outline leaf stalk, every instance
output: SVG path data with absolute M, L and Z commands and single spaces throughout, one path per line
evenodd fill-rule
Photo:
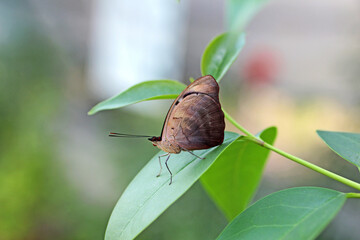
M 347 193 L 346 196 L 348 198 L 360 198 L 360 193 Z

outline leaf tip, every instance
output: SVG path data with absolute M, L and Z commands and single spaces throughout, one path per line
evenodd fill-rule
M 278 131 L 278 130 L 276 126 L 271 126 L 267 128 L 269 131 L 274 131 L 276 134 Z
M 265 129 L 261 132 L 256 135 L 260 135 L 260 136 L 264 133 L 273 132 L 273 135 L 276 136 L 278 132 L 278 130 L 276 126 L 271 126 Z
M 95 114 L 96 112 L 97 111 L 93 108 L 91 109 L 87 112 L 87 116 L 88 114 L 90 116 Z
M 316 130 L 316 132 L 321 138 L 321 134 L 327 131 L 322 130 L 318 130 L 320 129 Z

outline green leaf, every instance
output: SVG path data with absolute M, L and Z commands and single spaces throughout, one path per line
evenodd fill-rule
M 298 188 L 291 188 L 271 194 L 260 200 L 255 203 L 235 218 L 223 231 L 217 239 L 220 240 L 227 240 L 240 239 L 244 240 L 249 239 L 273 240 L 280 239 L 284 240 L 301 239 L 307 240 L 316 238 L 335 216 L 344 204 L 347 196 L 343 193 L 328 189 L 315 187 L 300 187 Z
M 329 147 L 331 149 L 340 156 L 351 163 L 360 168 L 360 134 L 355 133 L 337 132 L 323 131 L 317 130 L 318 134 Z
M 206 48 L 203 54 L 201 62 L 201 69 L 202 75 L 211 75 L 219 82 L 228 70 L 237 57 L 243 47 L 245 43 L 245 34 L 224 33 L 218 36 L 212 40 Z
M 201 178 L 202 185 L 218 206 L 224 213 L 228 220 L 231 220 L 246 208 L 250 202 L 257 188 L 260 181 L 265 163 L 269 154 L 269 150 L 258 145 L 251 141 L 247 141 L 240 138 L 230 146 L 227 149 Z M 264 141 L 270 144 L 273 144 L 277 132 L 274 126 L 263 131 L 260 136 Z
M 173 174 L 173 183 L 169 186 L 169 179 L 170 175 L 164 166 L 161 176 L 157 178 L 156 175 L 159 170 L 158 156 L 165 153 L 161 152 L 154 156 L 132 181 L 122 195 L 115 207 L 109 221 L 106 232 L 105 239 L 109 240 L 120 239 L 124 240 L 133 239 L 150 224 L 175 201 L 190 188 L 221 154 L 226 153 L 226 149 L 231 146 L 233 142 L 239 138 L 238 134 L 230 132 L 226 132 L 224 141 L 222 145 L 210 149 L 195 151 L 193 152 L 200 157 L 205 157 L 205 159 L 199 159 L 187 152 L 183 152 L 179 154 L 172 154 L 168 163 L 169 167 Z
M 100 111 L 105 110 L 120 108 L 125 106 L 143 101 L 159 99 L 171 99 L 175 98 L 185 89 L 186 85 L 176 81 L 170 80 L 155 80 L 149 81 L 142 82 L 133 86 L 119 94 L 118 95 L 106 100 L 99 103 L 91 109 L 87 114 L 92 115 Z
M 268 1 L 269 0 L 227 0 L 226 9 L 227 15 L 226 13 L 227 26 L 230 31 L 243 31 L 244 29 L 253 18 L 261 9 Z

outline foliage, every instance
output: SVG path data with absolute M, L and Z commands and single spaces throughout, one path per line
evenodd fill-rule
M 268 0 L 227 0 L 226 3 L 226 7 L 227 15 L 226 13 L 227 28 L 232 31 L 242 31 L 254 16 L 263 6 L 267 1 Z
M 138 174 L 129 185 L 118 202 L 111 216 L 106 233 L 106 239 L 132 239 L 136 236 L 162 213 L 167 208 L 193 185 L 198 178 L 207 170 L 216 159 L 227 153 L 227 152 L 240 136 L 238 134 L 228 132 L 222 145 L 214 148 L 193 152 L 197 155 L 206 159 L 200 159 L 186 152 L 172 155 L 169 164 L 173 174 L 173 182 L 169 187 L 169 174 L 165 170 L 158 179 L 154 177 L 159 167 L 158 159 L 159 155 L 164 154 L 164 152 L 160 152 L 153 157 L 149 162 Z M 137 189 L 141 189 L 140 193 Z
M 345 194 L 332 190 L 323 188 L 307 187 L 301 187 L 299 188 L 291 188 L 271 194 L 255 203 L 235 218 L 224 230 L 218 238 L 219 240 L 242 239 L 304 239 L 314 239 L 320 233 L 336 214 L 344 204 L 346 199 Z
M 360 134 L 354 133 L 337 132 L 323 131 L 318 130 L 317 132 L 318 134 L 324 141 L 329 147 L 331 149 L 340 156 L 351 163 L 358 167 L 360 167 Z
M 115 109 L 143 101 L 153 100 L 160 99 L 169 99 L 176 98 L 179 93 L 186 87 L 185 85 L 176 81 L 170 80 L 156 80 L 154 81 L 148 81 L 140 83 L 117 95 L 113 97 L 98 104 L 91 109 L 88 114 L 91 115 L 103 110 Z
M 46 77 L 50 74 L 48 69 L 53 69 L 56 63 L 42 54 L 43 51 L 52 51 L 52 48 L 46 40 L 37 34 L 27 34 L 27 43 L 22 39 L 16 39 L 2 48 L 0 52 L 2 67 L 0 77 L 0 142 L 5 144 L 0 146 L 0 203 L 1 207 L 0 222 L 0 238 L 7 239 L 24 239 L 28 234 L 30 230 L 38 227 L 33 220 L 41 217 L 41 212 L 34 212 L 34 209 L 42 209 L 46 207 L 44 199 L 50 183 L 49 179 L 51 172 L 44 169 L 51 169 L 52 150 L 50 146 L 53 140 L 49 135 L 48 130 L 43 128 L 44 121 L 50 120 L 55 116 L 52 104 L 57 105 L 57 95 L 54 91 L 55 87 L 55 82 L 46 81 Z M 38 59 L 30 68 L 29 64 L 37 55 Z M 32 43 L 32 49 L 27 46 Z M 38 96 L 33 99 L 32 94 Z M 26 81 L 21 80 L 26 76 Z
M 201 62 L 201 69 L 202 75 L 211 75 L 219 82 L 223 77 L 226 72 L 227 72 L 231 65 L 236 59 L 238 55 L 245 43 L 245 35 L 237 33 L 225 33 L 218 36 L 211 41 L 205 50 Z
M 250 141 L 241 139 L 228 148 L 226 153 L 222 154 L 206 173 L 201 177 L 201 181 L 204 187 L 212 198 L 221 209 L 229 220 L 231 220 L 244 210 L 250 202 L 254 194 L 261 179 L 262 171 L 264 167 L 270 151 Z M 260 138 L 272 144 L 275 140 L 276 134 L 276 127 L 270 127 L 259 134 Z
M 154 177 L 158 168 L 158 157 L 162 152 L 155 155 L 130 183 L 118 202 L 111 216 L 106 233 L 106 239 L 133 239 L 183 194 L 200 178 L 204 188 L 230 222 L 217 239 L 315 239 L 336 215 L 348 198 L 353 197 L 359 198 L 360 194 L 354 193 L 343 193 L 323 188 L 306 187 L 289 189 L 274 193 L 258 201 L 250 207 L 248 206 L 258 187 L 266 160 L 271 150 L 289 159 L 354 188 L 360 191 L 360 184 L 340 176 L 283 151 L 273 146 L 276 134 L 276 127 L 269 128 L 255 136 L 240 125 L 224 111 L 226 118 L 246 136 L 240 136 L 236 133 L 226 132 L 227 137 L 223 144 L 210 150 L 197 151 L 197 155 L 206 156 L 206 160 L 199 160 L 185 152 L 176 156 L 172 156 L 171 167 L 174 171 L 174 182 L 170 187 L 167 183 L 169 179 L 165 173 L 158 179 Z M 233 6 L 228 16 L 233 23 L 229 27 L 230 31 L 222 34 L 214 38 L 205 49 L 201 62 L 201 71 L 203 75 L 210 74 L 220 81 L 239 54 L 245 42 L 244 27 L 252 16 L 258 11 L 265 1 L 244 1 L 228 0 L 228 6 Z M 154 99 L 175 98 L 185 86 L 174 81 L 167 81 L 161 80 L 141 83 L 121 93 L 117 96 L 104 101 L 95 106 L 88 114 L 93 114 L 102 110 L 119 108 L 133 103 Z M 318 131 L 318 133 L 331 149 L 355 165 L 359 167 L 359 134 Z
M 2 28 L 2 34 L 7 37 L 1 39 L 0 48 L 0 204 L 0 239 L 12 240 L 35 239 L 74 239 L 75 235 L 83 237 L 77 239 L 97 239 L 101 236 L 95 234 L 104 230 L 102 224 L 106 218 L 103 212 L 94 214 L 93 209 L 79 199 L 62 175 L 63 166 L 59 166 L 58 138 L 62 136 L 57 127 L 59 116 L 63 109 L 61 102 L 62 92 L 61 82 L 65 76 L 65 66 L 62 55 L 54 44 L 53 39 L 48 38 L 32 13 L 34 9 L 25 1 L 7 1 L 0 4 L 1 13 L 6 14 L 0 18 L 9 24 L 16 20 L 16 26 L 12 28 Z

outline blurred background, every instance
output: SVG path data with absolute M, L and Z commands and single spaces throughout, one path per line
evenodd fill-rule
M 102 239 L 111 211 L 124 189 L 135 175 L 157 151 L 147 140 L 111 139 L 106 136 L 109 131 L 127 132 L 137 134 L 158 135 L 171 101 L 153 101 L 87 116 L 87 111 L 98 102 L 112 96 L 141 81 L 157 79 L 176 79 L 189 85 L 189 77 L 200 78 L 200 61 L 203 50 L 211 39 L 225 30 L 226 9 L 225 1 L 155 0 L 58 0 L 0 0 L 0 240 L 40 239 Z M 359 112 L 360 96 L 360 2 L 355 0 L 306 0 L 302 1 L 270 0 L 246 27 L 247 42 L 238 59 L 221 83 L 221 104 L 244 126 L 253 132 L 258 132 L 269 126 L 277 125 L 279 132 L 276 146 L 353 180 L 360 181 L 359 173 L 356 168 L 330 151 L 315 133 L 315 129 L 360 132 Z M 228 222 L 197 182 L 193 187 L 136 239 L 214 239 Z M 338 183 L 271 153 L 263 179 L 255 200 L 277 190 L 295 186 L 322 186 L 344 191 L 353 191 Z M 318 239 L 359 239 L 360 202 L 350 198 L 340 213 Z M 227 130 L 237 131 L 228 122 Z

